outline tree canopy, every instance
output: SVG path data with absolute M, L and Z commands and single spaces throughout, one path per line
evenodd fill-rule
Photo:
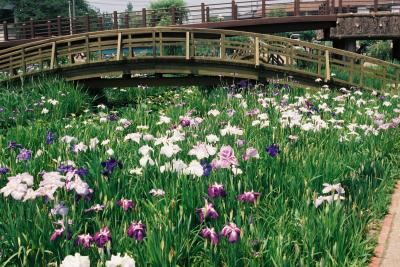
M 174 7 L 177 9 L 175 15 L 175 23 L 178 24 L 182 24 L 183 21 L 187 19 L 188 15 L 188 11 L 186 8 L 186 4 L 184 0 L 156 0 L 158 1 L 151 2 L 150 5 L 150 9 L 155 10 L 157 10 L 154 15 L 156 19 L 157 23 L 155 24 L 160 25 L 170 25 L 172 21 L 171 12 L 170 14 L 169 10 Z
M 13 4 L 15 7 L 15 16 L 18 21 L 26 21 L 32 18 L 36 20 L 42 20 L 54 18 L 58 16 L 62 16 L 65 17 L 69 16 L 69 0 L 42 0 L 38 1 L 26 0 L 0 0 L 0 4 Z M 79 16 L 88 13 L 93 15 L 97 13 L 94 9 L 90 7 L 86 0 L 75 0 L 76 10 L 76 15 Z

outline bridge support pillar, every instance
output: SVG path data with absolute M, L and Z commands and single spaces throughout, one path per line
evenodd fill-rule
M 338 49 L 345 50 L 351 52 L 356 52 L 356 40 L 354 39 L 334 39 L 333 42 L 333 47 Z
M 392 55 L 393 59 L 400 60 L 400 39 L 397 39 L 393 40 L 393 42 Z

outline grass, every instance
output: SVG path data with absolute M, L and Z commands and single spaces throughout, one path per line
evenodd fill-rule
M 269 85 L 241 91 L 240 95 L 226 94 L 232 89 L 220 88 L 208 91 L 195 88 L 113 89 L 107 90 L 106 95 L 115 108 L 93 107 L 90 98 L 81 90 L 66 82 L 55 79 L 46 79 L 35 83 L 25 84 L 23 89 L 11 91 L 4 88 L 0 100 L 1 114 L 0 167 L 8 167 L 11 172 L 0 177 L 0 189 L 7 184 L 7 177 L 26 172 L 34 176 L 34 189 L 38 189 L 41 172 L 56 171 L 62 161 L 71 160 L 79 167 L 87 168 L 89 174 L 81 178 L 94 190 L 91 200 L 77 199 L 75 192 L 61 188 L 56 191 L 52 201 L 41 197 L 24 202 L 0 195 L 0 266 L 39 266 L 59 263 L 68 255 L 78 252 L 82 255 L 88 255 L 93 265 L 101 264 L 117 253 L 128 254 L 134 258 L 138 266 L 364 266 L 370 259 L 376 240 L 368 234 L 369 226 L 385 214 L 391 190 L 399 173 L 398 166 L 399 153 L 398 128 L 380 129 L 375 125 L 374 117 L 383 114 L 385 123 L 398 116 L 399 98 L 391 96 L 379 97 L 366 92 L 361 95 L 354 92 L 339 102 L 339 93 Z M 231 169 L 216 169 L 208 176 L 197 177 L 169 171 L 161 172 L 159 168 L 174 159 L 181 159 L 187 164 L 197 159 L 187 153 L 197 142 L 204 142 L 209 134 L 216 134 L 220 140 L 212 145 L 219 151 L 223 145 L 231 145 L 243 174 L 234 175 Z M 171 130 L 190 110 L 192 119 L 197 117 L 205 120 L 197 126 L 176 128 L 185 135 L 184 140 L 174 142 L 182 150 L 170 158 L 160 153 L 161 145 L 156 145 L 153 141 L 127 142 L 123 140 L 128 133 L 141 132 L 151 134 L 158 138 L 165 136 L 171 137 Z M 239 241 L 232 244 L 223 236 L 216 247 L 198 234 L 205 227 L 214 227 L 218 233 L 228 222 L 234 222 L 242 231 Z M 76 245 L 75 240 L 79 234 L 93 234 L 106 225 L 110 230 L 112 239 L 104 250 L 94 244 L 88 249 Z M 345 199 L 315 208 L 313 201 L 321 194 L 323 183 L 341 183 L 345 190 Z M 98 145 L 95 149 L 77 153 L 71 152 L 71 146 L 59 140 L 66 134 L 89 146 L 90 139 L 109 140 L 108 144 Z M 143 167 L 141 175 L 131 174 L 131 169 L 140 167 L 138 149 L 146 144 L 155 149 L 151 156 L 156 165 Z M 220 218 L 201 223 L 195 209 L 204 206 L 205 199 L 213 203 Z M 136 241 L 126 234 L 129 223 L 140 220 L 147 226 L 147 235 L 143 241 Z M 103 162 L 109 158 L 107 152 L 111 147 L 114 152 L 113 157 L 122 162 L 122 168 L 116 168 L 109 177 L 101 174 Z M 282 124 L 282 114 L 287 110 L 298 111 L 302 118 L 298 126 L 286 127 Z M 17 162 L 16 157 L 20 151 L 6 148 L 11 140 L 32 151 L 32 159 Z M 207 196 L 207 187 L 216 182 L 223 184 L 227 193 L 227 197 L 214 199 Z M 268 115 L 269 126 L 262 128 L 258 125 L 252 126 L 257 116 L 247 116 L 246 112 L 257 108 Z M 61 219 L 74 221 L 56 241 L 50 241 L 51 234 L 58 227 L 53 223 Z M 252 190 L 262 193 L 255 204 L 237 201 L 237 195 Z M 243 136 L 221 135 L 220 131 L 229 123 L 244 130 Z M 62 202 L 70 209 L 65 216 L 49 214 L 55 204 Z M 115 203 L 122 198 L 131 199 L 137 204 L 126 212 Z M 241 158 L 248 147 L 256 148 L 260 156 L 246 161 Z M 272 144 L 279 144 L 280 153 L 274 158 L 264 150 Z M 98 213 L 88 213 L 84 211 L 95 204 L 105 204 L 105 209 Z M 109 120 L 111 114 L 130 121 L 131 125 L 124 129 L 118 120 Z M 165 190 L 165 197 L 152 197 L 149 192 L 153 187 Z M 53 145 L 46 144 L 46 135 L 49 130 L 58 136 Z M 160 113 L 172 119 L 170 124 L 159 124 Z M 216 108 L 221 114 L 215 118 L 207 113 Z M 246 145 L 242 147 L 235 145 L 238 139 L 246 140 Z M 312 123 L 314 130 L 305 130 L 306 123 Z M 233 108 L 236 112 L 231 118 L 226 112 Z M 289 141 L 290 134 L 298 137 L 297 142 Z M 53 106 L 48 99 L 59 100 L 58 104 Z M 149 126 L 148 130 L 136 129 L 141 125 Z M 338 107 L 344 107 L 343 113 L 334 110 Z M 50 110 L 47 114 L 42 114 L 43 108 Z M 328 126 L 319 130 L 317 125 L 324 125 Z M 218 155 L 208 157 L 208 163 Z M 120 101 L 126 105 L 118 107 Z M 44 104 L 35 105 L 39 100 Z

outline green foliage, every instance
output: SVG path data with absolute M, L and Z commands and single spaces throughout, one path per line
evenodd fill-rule
M 175 15 L 175 24 L 181 24 L 187 19 L 189 10 L 187 10 L 185 0 L 159 0 L 150 3 L 150 9 L 154 10 L 154 13 L 152 15 L 152 23 L 154 23 L 158 26 L 164 26 L 172 24 L 172 19 L 171 8 L 176 8 Z
M 69 10 L 68 8 L 69 0 L 42 0 L 38 1 L 26 0 L 0 0 L 0 3 L 12 3 L 15 7 L 15 15 L 18 21 L 26 21 L 32 18 L 36 20 L 42 20 L 54 18 L 58 16 L 67 17 L 69 16 Z M 79 16 L 88 13 L 93 15 L 97 13 L 95 10 L 90 7 L 86 0 L 76 0 L 76 15 Z
M 384 41 L 377 41 L 371 42 L 371 43 L 367 48 L 367 55 L 380 59 L 385 60 L 391 60 L 392 50 L 391 46 L 390 41 Z
M 58 120 L 64 118 L 70 114 L 81 114 L 89 105 L 88 96 L 83 92 L 82 88 L 76 88 L 73 84 L 54 78 L 44 78 L 36 80 L 34 84 L 29 82 L 20 88 L 16 87 L 1 87 L 2 94 L 0 94 L 0 108 L 3 110 L 0 113 L 0 131 L 12 127 L 25 125 L 33 123 L 39 123 L 44 120 Z M 53 99 L 59 103 L 54 105 L 50 103 Z M 48 114 L 43 113 L 44 110 L 48 110 Z M 46 97 L 42 98 L 44 94 Z
M 269 17 L 283 17 L 287 15 L 287 12 L 283 9 L 275 9 L 271 10 L 268 14 Z

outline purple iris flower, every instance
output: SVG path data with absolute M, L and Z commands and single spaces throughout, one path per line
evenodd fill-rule
M 86 176 L 88 173 L 89 172 L 87 168 L 82 167 L 80 168 L 79 168 L 75 170 L 75 174 L 79 175 L 81 177 Z
M 130 226 L 128 227 L 127 232 L 128 236 L 138 241 L 142 241 L 146 235 L 146 226 L 140 221 L 138 222 L 132 222 Z
M 110 121 L 116 121 L 120 118 L 118 116 L 114 114 L 111 114 L 107 116 L 107 119 Z
M 90 188 L 89 187 L 88 192 L 86 195 L 76 194 L 75 193 L 75 197 L 76 201 L 80 201 L 82 199 L 87 202 L 91 201 L 92 197 L 93 197 L 94 191 L 94 190 Z
M 237 199 L 240 201 L 246 202 L 255 203 L 258 198 L 260 195 L 260 193 L 252 191 L 250 192 L 246 192 L 237 196 Z
M 132 200 L 125 199 L 121 199 L 117 201 L 117 205 L 118 205 L 123 208 L 123 209 L 125 212 L 128 211 L 128 210 L 133 208 L 135 204 Z
M 105 227 L 103 228 L 93 236 L 93 239 L 97 246 L 100 248 L 104 247 L 111 239 L 111 234 L 108 228 L 109 227 Z
M 26 149 L 22 149 L 18 155 L 17 155 L 16 159 L 18 160 L 25 161 L 30 159 L 32 155 L 32 152 L 31 151 Z
M 50 145 L 53 144 L 56 138 L 56 134 L 52 132 L 48 131 L 46 135 L 46 144 Z
M 212 203 L 208 203 L 206 200 L 204 207 L 196 209 L 196 212 L 199 213 L 200 217 L 200 221 L 203 222 L 204 222 L 205 219 L 209 217 L 213 219 L 217 219 L 219 216 L 219 215 L 215 209 L 214 210 L 214 206 Z
M 203 168 L 203 175 L 206 177 L 210 176 L 210 175 L 212 171 L 212 165 L 205 160 L 204 159 L 200 161 L 202 162 L 200 162 Z
M 65 229 L 63 228 L 59 228 L 61 229 L 56 229 L 53 233 L 50 238 L 50 241 L 53 241 L 60 237 L 64 232 Z
M 240 236 L 241 230 L 234 223 L 230 223 L 226 225 L 225 225 L 222 230 L 220 234 L 226 237 L 228 237 L 228 241 L 231 243 L 233 243 L 237 242 Z
M 14 141 L 9 141 L 8 145 L 8 149 L 11 149 L 22 148 L 22 145 L 20 144 L 18 144 Z
M 279 147 L 277 144 L 274 144 L 270 145 L 270 146 L 266 148 L 266 152 L 272 157 L 276 157 L 279 153 L 280 152 Z
M 117 160 L 113 158 L 110 158 L 110 159 L 106 161 L 101 163 L 101 165 L 106 169 L 102 171 L 102 174 L 107 176 L 111 174 L 116 167 L 122 168 L 122 163 Z
M 181 126 L 186 127 L 190 126 L 191 122 L 190 119 L 185 117 L 186 118 L 182 118 L 180 121 Z
M 241 139 L 238 139 L 236 142 L 236 146 L 239 148 L 244 146 L 246 143 L 246 141 Z
M 85 248 L 89 248 L 91 244 L 93 241 L 93 237 L 89 234 L 82 234 L 77 236 L 76 245 L 80 246 L 81 245 Z
M 75 168 L 73 166 L 69 165 L 65 165 L 61 164 L 58 168 L 58 170 L 59 172 L 64 174 L 70 172 L 74 172 L 75 170 Z
M 257 108 L 254 109 L 249 111 L 248 110 L 245 114 L 248 116 L 254 116 L 259 114 L 260 112 L 261 111 Z
M 216 183 L 208 187 L 208 196 L 212 198 L 223 197 L 225 197 L 227 194 L 225 190 L 223 185 L 221 184 Z
M 242 80 L 238 83 L 238 87 L 241 89 L 247 88 L 251 86 L 251 85 L 248 81 L 244 80 Z
M 8 173 L 9 172 L 9 168 L 5 167 L 0 167 L 0 175 L 3 175 Z
M 211 244 L 216 245 L 218 244 L 219 240 L 218 235 L 215 231 L 214 228 L 205 228 L 201 230 L 200 235 L 204 238 L 209 238 L 211 240 Z

